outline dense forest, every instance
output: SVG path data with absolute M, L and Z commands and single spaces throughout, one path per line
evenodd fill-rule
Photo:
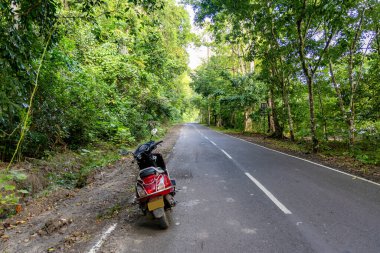
M 191 26 L 189 16 L 185 9 L 173 0 L 43 0 L 39 1 L 21 0 L 1 0 L 0 6 L 0 162 L 0 206 L 0 216 L 6 210 L 11 213 L 20 196 L 35 193 L 42 187 L 57 184 L 67 187 L 83 187 L 91 169 L 117 159 L 117 150 L 93 150 L 94 145 L 105 143 L 111 147 L 132 146 L 148 137 L 152 126 L 164 128 L 172 122 L 181 121 L 183 115 L 191 113 L 186 46 L 195 38 L 190 32 Z M 29 171 L 22 167 L 15 168 L 16 162 L 32 159 L 48 158 L 62 152 L 62 156 L 57 158 L 58 162 L 45 161 L 44 170 L 34 163 Z M 42 186 L 27 182 L 20 184 L 23 180 L 46 181 Z M 65 150 L 75 152 L 64 155 Z
M 163 123 L 180 119 L 188 106 L 186 87 L 184 80 L 187 70 L 188 55 L 185 49 L 191 39 L 189 14 L 173 0 L 142 1 L 84 0 L 80 1 L 68 0 L 49 0 L 37 1 L 20 0 L 16 1 L 2 1 L 0 8 L 1 15 L 0 22 L 0 72 L 1 79 L 0 100 L 0 160 L 9 161 L 14 154 L 19 158 L 24 156 L 31 157 L 41 157 L 45 150 L 51 150 L 58 146 L 79 147 L 97 140 L 111 141 L 117 144 L 124 143 L 132 143 L 145 137 L 149 131 L 147 125 L 152 122 Z
M 365 162 L 380 163 L 380 141 L 380 4 L 378 0 L 340 1 L 306 1 L 234 1 L 188 0 L 196 14 L 196 20 L 210 35 L 208 46 L 211 52 L 209 59 L 192 74 L 192 87 L 200 96 L 196 101 L 201 111 L 202 122 L 220 127 L 239 129 L 243 131 L 261 133 L 276 138 L 286 138 L 293 141 L 308 141 L 310 150 L 316 152 L 326 148 L 335 148 L 328 144 L 334 143 Z

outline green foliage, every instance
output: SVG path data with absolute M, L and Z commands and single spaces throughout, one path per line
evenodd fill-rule
M 21 189 L 17 190 L 16 187 L 16 183 L 26 179 L 26 175 L 18 171 L 12 170 L 8 172 L 6 172 L 2 170 L 1 172 L 0 170 L 0 216 L 2 216 L 5 212 L 9 212 L 12 208 L 13 206 L 17 204 L 22 194 L 27 194 L 28 192 L 27 190 Z
M 95 169 L 103 167 L 121 158 L 115 148 L 112 148 L 107 145 L 99 148 L 81 149 L 79 153 L 74 156 L 71 162 L 72 169 L 62 170 L 58 170 L 53 172 L 48 175 L 49 181 L 55 184 L 65 187 L 72 188 L 77 187 L 81 188 L 87 184 L 88 177 Z
M 345 152 L 366 163 L 378 163 L 377 155 L 380 145 L 377 127 L 379 120 L 380 103 L 379 54 L 380 50 L 379 19 L 380 2 L 373 0 L 361 1 L 235 1 L 187 0 L 194 8 L 197 22 L 210 32 L 213 39 L 208 45 L 213 55 L 206 63 L 198 68 L 193 77 L 193 89 L 203 97 L 203 101 L 197 101 L 197 105 L 201 109 L 202 121 L 231 128 L 246 130 L 252 128 L 252 132 L 263 132 L 274 137 L 286 137 L 303 141 L 312 142 L 312 148 L 315 152 L 320 142 L 320 152 L 334 140 L 341 142 Z M 267 110 L 260 110 L 261 103 L 267 103 Z M 251 69 L 252 63 L 256 68 Z
M 9 161 L 14 153 L 21 134 L 21 128 L 26 133 L 16 157 L 18 161 L 25 157 L 43 158 L 46 151 L 67 148 L 76 149 L 99 142 L 108 142 L 114 145 L 129 145 L 146 138 L 149 134 L 148 124 L 154 122 L 161 124 L 180 120 L 189 103 L 182 76 L 186 73 L 188 56 L 185 49 L 193 36 L 190 32 L 190 24 L 187 12 L 173 0 L 123 0 L 119 1 L 109 0 L 61 1 L 55 0 L 29 1 L 20 0 L 4 2 L 0 4 L 0 151 L 0 160 Z M 83 169 L 71 175 L 67 174 L 59 179 L 80 186 L 83 182 L 77 178 L 86 178 L 97 159 L 90 157 Z M 18 199 L 7 186 L 8 202 Z M 33 102 L 29 104 L 32 91 L 37 88 Z M 41 65 L 41 57 L 46 47 L 46 54 Z M 115 157 L 104 157 L 107 162 Z
M 20 17 L 8 6 L 2 4 L 1 32 L 0 45 L 5 54 L 0 56 L 2 82 L 0 112 L 0 152 L 2 160 L 9 160 L 19 137 L 21 123 L 24 118 L 26 109 L 32 106 L 32 117 L 20 155 L 39 157 L 47 150 L 64 145 L 76 148 L 98 140 L 119 143 L 132 143 L 143 138 L 148 134 L 147 125 L 150 121 L 166 122 L 180 119 L 185 109 L 184 96 L 180 76 L 187 71 L 187 55 L 185 48 L 191 39 L 189 18 L 186 11 L 171 0 L 153 1 L 84 1 L 80 3 L 65 0 L 63 6 L 53 1 L 46 0 L 32 7 L 25 1 L 18 2 L 14 8 L 21 12 L 30 8 L 34 14 L 26 19 Z M 36 61 L 41 55 L 43 46 L 47 39 L 47 33 L 55 22 L 56 28 L 41 71 L 37 95 L 32 105 L 27 104 L 35 77 Z M 20 37 L 20 45 L 16 45 L 8 33 L 29 38 Z M 26 56 L 19 48 L 33 48 Z M 15 53 L 11 52 L 10 43 L 14 46 Z M 41 16 L 45 16 L 45 21 L 41 22 Z
M 228 70 L 234 68 L 234 62 L 231 56 L 226 55 L 212 56 L 208 62 L 198 68 L 192 76 L 192 86 L 195 92 L 208 99 L 198 104 L 202 114 L 202 118 L 207 119 L 209 111 L 212 118 L 211 123 L 217 124 L 218 118 L 220 122 L 224 122 L 225 127 L 235 127 L 243 129 L 243 120 L 242 113 L 246 108 L 265 100 L 266 87 L 262 81 L 255 75 L 251 73 L 244 74 L 234 73 Z M 230 118 L 233 114 L 234 119 Z
M 113 206 L 107 209 L 102 213 L 98 214 L 96 218 L 97 218 L 97 220 L 109 219 L 112 218 L 122 210 L 124 208 L 118 203 Z

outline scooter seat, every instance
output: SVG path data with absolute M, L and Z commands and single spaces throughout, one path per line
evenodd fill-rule
M 140 178 L 144 178 L 150 175 L 152 175 L 156 173 L 156 171 L 154 167 L 151 167 L 141 170 L 139 176 L 140 174 Z

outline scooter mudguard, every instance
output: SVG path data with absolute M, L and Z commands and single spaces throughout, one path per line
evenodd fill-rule
M 156 209 L 152 211 L 153 215 L 156 219 L 161 218 L 164 214 L 164 208 L 160 208 Z

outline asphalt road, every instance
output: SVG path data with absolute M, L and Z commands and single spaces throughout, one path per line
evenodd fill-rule
M 179 191 L 176 197 L 178 204 L 170 214 L 171 227 L 163 232 L 143 216 L 134 226 L 132 232 L 127 232 L 122 229 L 116 229 L 110 237 L 114 246 L 118 242 L 119 252 L 270 252 L 356 252 L 361 253 L 380 252 L 380 186 L 330 169 L 221 134 L 196 124 L 187 124 L 182 130 L 168 165 L 172 177 L 176 178 Z

